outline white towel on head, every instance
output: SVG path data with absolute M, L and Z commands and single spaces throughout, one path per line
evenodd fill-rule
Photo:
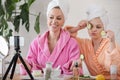
M 53 1 L 49 2 L 47 10 L 47 17 L 51 9 L 57 6 L 59 6 L 62 11 L 64 15 L 64 16 L 66 20 L 69 12 L 69 7 L 68 0 L 51 0 Z
M 94 4 L 94 5 L 89 6 L 87 12 L 86 12 L 88 16 L 87 15 L 88 20 L 95 19 L 93 18 L 100 17 L 101 20 L 104 26 L 105 29 L 107 27 L 109 22 L 107 14 L 107 11 L 102 7 L 98 5 Z

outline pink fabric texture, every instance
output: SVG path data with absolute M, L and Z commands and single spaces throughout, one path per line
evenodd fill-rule
M 48 31 L 42 35 L 40 37 L 40 35 L 35 38 L 30 45 L 27 57 L 26 58 L 27 62 L 31 65 L 32 68 L 31 71 L 34 70 L 42 70 L 42 68 L 45 68 L 46 62 L 52 62 L 53 64 L 53 68 L 55 68 L 59 66 L 60 64 L 61 68 L 60 66 L 61 72 L 63 74 L 72 74 L 72 70 L 71 72 L 70 67 L 71 65 L 73 60 L 77 60 L 78 59 L 80 55 L 79 46 L 75 39 L 70 37 L 70 35 L 67 31 L 61 30 L 60 38 L 59 39 L 52 53 L 50 53 L 48 46 L 48 37 L 49 31 Z M 21 66 L 20 69 L 21 74 L 25 74 L 23 75 L 27 74 L 27 73 L 23 66 Z

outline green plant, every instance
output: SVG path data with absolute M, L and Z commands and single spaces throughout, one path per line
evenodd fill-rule
M 19 32 L 20 24 L 21 24 L 26 27 L 24 28 L 29 32 L 30 25 L 29 20 L 29 15 L 33 15 L 35 14 L 30 14 L 30 13 L 29 9 L 31 5 L 35 0 L 0 0 L 0 35 L 5 36 L 3 37 L 8 37 L 12 35 L 12 29 L 9 28 L 8 23 L 8 22 L 12 22 L 14 26 L 14 30 L 17 32 Z M 34 16 L 36 16 L 36 21 L 34 27 L 35 30 L 38 34 L 40 31 L 39 24 L 39 20 L 40 14 Z

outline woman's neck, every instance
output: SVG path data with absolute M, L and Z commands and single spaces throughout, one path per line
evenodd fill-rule
M 100 45 L 103 39 L 101 38 L 97 39 L 92 39 L 92 41 L 95 53 L 96 53 L 96 52 Z
M 101 43 L 102 39 L 103 38 L 98 38 L 100 39 L 92 39 L 92 42 L 94 45 L 99 44 Z
M 60 31 L 55 33 L 53 32 L 49 32 L 49 35 L 48 40 L 53 41 L 57 41 L 58 40 L 60 35 Z
M 60 34 L 60 32 L 55 33 L 51 32 L 49 32 L 48 40 L 48 44 L 50 52 L 51 54 L 53 50 L 54 49 L 57 42 L 59 38 Z

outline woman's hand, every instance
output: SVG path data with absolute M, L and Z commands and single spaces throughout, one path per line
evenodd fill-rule
M 115 39 L 114 32 L 110 30 L 105 31 L 107 32 L 107 38 L 109 38 L 111 42 L 115 42 Z
M 77 27 L 79 30 L 84 29 L 87 25 L 88 21 L 87 20 L 83 20 L 79 22 L 77 26 Z
M 17 63 L 17 64 L 21 64 L 21 62 L 18 56 Z
M 24 61 L 29 70 L 31 70 L 32 67 L 30 65 L 26 60 L 26 59 L 23 58 Z M 19 64 L 23 66 L 24 66 L 20 59 L 19 58 L 18 56 L 17 64 Z
M 108 30 L 106 32 L 107 34 L 107 38 L 109 38 L 111 42 L 111 49 L 113 50 L 115 47 L 115 39 L 114 32 L 110 30 Z

